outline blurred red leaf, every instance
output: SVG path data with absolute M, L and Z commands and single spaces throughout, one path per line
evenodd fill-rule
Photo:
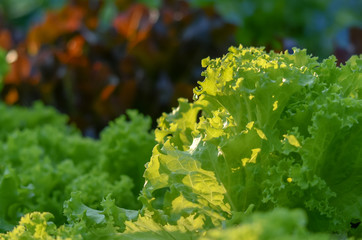
M 114 91 L 116 87 L 115 85 L 107 85 L 102 91 L 100 97 L 101 101 L 106 101 Z
M 67 46 L 67 50 L 68 54 L 72 57 L 78 57 L 82 55 L 83 53 L 83 49 L 85 42 L 84 38 L 80 35 L 78 35 L 74 37 L 69 41 L 68 40 Z
M 12 39 L 10 31 L 6 29 L 0 29 L 0 48 L 2 48 L 6 50 L 10 50 L 12 46 Z
M 5 76 L 4 82 L 7 84 L 20 84 L 22 80 L 23 81 L 29 77 L 31 68 L 31 64 L 29 59 L 28 57 L 22 48 L 19 48 L 16 50 L 17 56 L 16 60 L 12 63 L 10 65 L 10 69 L 9 73 Z
M 84 54 L 85 40 L 81 35 L 77 35 L 69 40 L 67 43 L 65 51 L 61 50 L 56 51 L 56 55 L 61 62 L 65 64 L 70 64 L 76 66 L 80 66 L 84 67 L 88 66 L 89 61 L 88 60 Z
M 124 37 L 129 41 L 128 49 L 130 49 L 137 45 L 140 42 L 146 39 L 148 36 L 152 27 L 152 24 L 149 11 L 146 7 L 140 4 L 136 4 L 132 6 L 126 11 L 122 13 L 114 20 L 113 24 L 117 31 Z
M 60 62 L 61 62 L 68 65 L 78 66 L 85 67 L 88 65 L 88 61 L 86 57 L 84 56 L 74 57 L 70 56 L 67 52 L 60 51 L 56 51 L 55 53 Z
M 27 40 L 29 53 L 32 54 L 36 54 L 39 50 L 40 46 L 45 43 L 50 43 L 57 39 L 60 36 L 64 34 L 73 32 L 79 29 L 82 23 L 82 20 L 84 16 L 84 11 L 82 8 L 74 6 L 66 6 L 59 11 L 48 11 L 44 22 L 33 27 L 29 32 Z
M 11 88 L 8 92 L 5 97 L 5 101 L 8 105 L 12 105 L 18 101 L 19 99 L 19 94 L 16 88 Z

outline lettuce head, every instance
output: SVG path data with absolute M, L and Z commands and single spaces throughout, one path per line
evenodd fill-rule
M 334 56 L 320 62 L 304 50 L 294 49 L 294 53 L 266 53 L 263 48 L 245 48 L 241 47 L 230 47 L 228 53 L 221 58 L 213 59 L 207 58 L 202 61 L 204 79 L 194 91 L 194 100 L 191 104 L 186 99 L 179 99 L 179 106 L 160 118 L 156 136 L 157 144 L 153 150 L 153 154 L 144 175 L 146 182 L 140 198 L 147 211 L 154 211 L 153 218 L 161 222 L 180 224 L 180 219 L 191 217 L 201 221 L 204 229 L 220 226 L 233 216 L 248 209 L 265 212 L 278 207 L 304 209 L 308 218 L 308 228 L 313 231 L 326 231 L 336 233 L 348 233 L 352 235 L 362 219 L 362 73 L 362 58 L 357 56 L 352 57 L 345 65 L 337 66 Z

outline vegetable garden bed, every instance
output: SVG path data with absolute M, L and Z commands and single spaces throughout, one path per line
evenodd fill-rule
M 334 56 L 319 62 L 304 50 L 294 49 L 293 53 L 267 53 L 261 48 L 245 48 L 241 46 L 229 48 L 229 52 L 221 58 L 213 59 L 207 58 L 202 61 L 204 79 L 194 91 L 194 102 L 179 98 L 179 106 L 170 113 L 161 115 L 155 132 L 150 130 L 150 119 L 132 111 L 128 112 L 129 122 L 123 115 L 103 131 L 99 140 L 83 138 L 75 128 L 66 125 L 66 118 L 52 110 L 39 104 L 30 109 L 0 105 L 0 230 L 2 239 L 327 239 L 362 238 L 361 222 L 362 216 L 362 104 L 361 96 L 362 82 L 362 56 L 355 56 L 338 68 Z

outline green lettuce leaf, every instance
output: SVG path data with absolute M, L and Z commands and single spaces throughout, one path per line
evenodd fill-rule
M 44 106 L 41 102 L 35 102 L 30 109 L 24 107 L 14 106 L 8 106 L 1 102 L 0 103 L 0 140 L 5 140 L 8 135 L 12 132 L 16 130 L 31 129 L 44 125 L 52 125 L 67 132 L 76 132 L 75 127 L 65 127 L 68 120 L 67 116 L 59 114 L 54 108 Z
M 105 157 L 101 159 L 100 166 L 103 171 L 108 172 L 111 180 L 118 180 L 120 175 L 128 175 L 133 180 L 134 184 L 133 193 L 137 196 L 144 184 L 144 180 L 142 176 L 145 169 L 145 165 L 150 158 L 151 157 L 152 149 L 155 145 L 154 134 L 151 130 L 151 117 L 146 117 L 134 110 L 128 110 L 127 114 L 129 121 L 126 120 L 126 115 L 122 115 L 114 121 L 109 123 L 109 126 L 102 131 L 101 134 L 100 144 Z
M 307 239 L 324 240 L 331 239 L 331 235 L 320 233 L 310 233 L 306 228 L 307 218 L 305 212 L 300 209 L 289 210 L 280 208 L 276 208 L 269 212 L 263 213 L 255 213 L 247 217 L 242 224 L 224 229 L 214 229 L 207 232 L 204 236 L 199 238 L 199 240 L 245 240 L 249 239 L 262 240 L 282 239 L 286 240 L 289 239 L 302 240 Z
M 6 240 L 36 239 L 45 239 L 49 240 L 56 239 L 64 239 L 81 240 L 82 238 L 80 234 L 76 233 L 73 229 L 66 226 L 62 226 L 58 228 L 53 222 L 48 221 L 54 217 L 52 214 L 46 212 L 42 213 L 38 212 L 34 212 L 25 215 L 21 219 L 18 225 L 11 231 L 5 234 L 0 234 L 0 238 Z
M 362 221 L 362 197 L 361 186 L 362 150 L 361 129 L 362 113 L 361 90 L 361 74 L 362 64 L 361 57 L 354 56 L 344 65 L 337 67 L 335 56 L 320 62 L 306 54 L 306 50 L 294 49 L 294 53 L 267 53 L 261 48 L 240 48 L 231 47 L 228 54 L 219 59 L 204 59 L 202 63 L 206 69 L 202 75 L 206 77 L 195 90 L 195 102 L 189 103 L 182 98 L 179 102 L 179 106 L 169 114 L 164 114 L 159 121 L 159 126 L 155 133 L 158 142 L 145 172 L 146 183 L 140 198 L 147 211 L 157 212 L 163 217 L 159 222 L 164 226 L 164 221 L 175 225 L 179 219 L 196 214 L 204 216 L 203 229 L 219 226 L 235 212 L 242 212 L 252 205 L 256 211 L 267 211 L 277 207 L 300 208 L 305 210 L 309 218 L 308 229 L 315 231 L 324 231 L 344 233 L 352 231 L 350 223 Z
M 88 207 L 82 201 L 81 192 L 73 192 L 70 199 L 64 203 L 64 213 L 67 218 L 68 225 L 77 232 L 81 234 L 84 239 L 120 239 L 120 232 L 125 231 L 125 221 L 134 219 L 138 215 L 138 211 L 134 210 L 129 210 L 121 208 L 115 205 L 115 201 L 109 195 L 101 202 L 101 206 L 99 210 Z
M 80 192 L 80 200 L 89 207 L 95 209 L 101 209 L 102 200 L 110 194 L 115 200 L 115 205 L 122 208 L 135 209 L 140 208 L 140 203 L 136 199 L 140 189 L 136 190 L 133 179 L 137 179 L 138 184 L 145 183 L 140 177 L 144 164 L 149 160 L 154 142 L 153 133 L 149 131 L 150 125 L 150 119 L 146 118 L 134 111 L 129 112 L 130 118 L 133 122 L 127 121 L 125 116 L 120 117 L 115 123 L 105 130 L 101 140 L 96 140 L 82 137 L 79 131 L 65 124 L 66 118 L 53 110 L 39 105 L 27 110 L 23 108 L 0 105 L 0 112 L 5 112 L 0 117 L 0 123 L 4 121 L 4 138 L 0 140 L 0 187 L 1 195 L 5 198 L 0 200 L 0 232 L 5 232 L 11 230 L 21 217 L 28 213 L 35 211 L 51 213 L 54 217 L 54 223 L 58 226 L 65 223 L 67 219 L 63 214 L 63 203 L 70 198 L 72 192 Z M 11 118 L 19 119 L 16 117 L 25 118 L 23 124 L 19 121 L 11 122 Z M 34 117 L 26 118 L 34 113 Z

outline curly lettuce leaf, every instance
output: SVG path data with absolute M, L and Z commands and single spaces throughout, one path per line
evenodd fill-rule
M 18 200 L 22 194 L 18 192 L 18 180 L 14 172 L 6 168 L 0 177 L 0 197 L 1 195 L 0 202 L 0 231 L 8 231 L 12 229 L 17 222 L 11 217 L 16 213 L 16 209 L 22 204 Z
M 194 215 L 190 216 L 186 218 L 182 218 L 178 220 L 176 226 L 168 223 L 160 224 L 161 219 L 156 220 L 159 217 L 162 217 L 155 212 L 150 212 L 146 211 L 146 212 L 139 216 L 136 221 L 125 221 L 126 228 L 124 232 L 120 235 L 122 239 L 144 239 L 183 240 L 188 240 L 196 239 L 201 233 L 193 230 L 202 227 L 203 221 L 202 217 L 198 217 Z
M 50 213 L 46 212 L 42 213 L 38 212 L 32 212 L 22 217 L 18 225 L 11 231 L 4 234 L 0 234 L 0 238 L 6 240 L 34 239 L 45 239 L 49 240 L 56 239 L 69 239 L 78 240 L 82 239 L 81 235 L 70 228 L 66 226 L 62 226 L 58 228 L 54 223 L 49 220 L 55 217 Z
M 60 115 L 59 122 L 43 117 L 33 122 L 29 121 L 24 125 L 15 124 L 11 126 L 6 124 L 4 139 L 0 139 L 0 175 L 2 196 L 6 196 L 0 203 L 0 232 L 10 231 L 23 215 L 34 211 L 49 212 L 54 216 L 54 224 L 60 225 L 65 223 L 66 219 L 63 215 L 63 202 L 70 198 L 72 192 L 80 191 L 82 202 L 91 208 L 100 209 L 102 199 L 111 194 L 117 206 L 130 209 L 139 209 L 140 203 L 136 200 L 139 190 L 135 192 L 133 179 L 137 178 L 133 169 L 137 167 L 140 175 L 144 164 L 150 158 L 153 141 L 153 133 L 149 132 L 150 124 L 150 119 L 144 117 L 133 111 L 130 115 L 132 123 L 126 120 L 124 116 L 120 118 L 106 130 L 101 141 L 82 137 L 79 132 L 65 125 L 64 118 Z M 32 112 L 36 115 L 39 110 L 41 116 L 47 116 L 49 110 L 49 116 L 57 117 L 56 113 L 39 105 L 40 108 L 24 109 L 4 106 L 4 110 L 9 109 L 9 114 L 0 115 L 0 121 L 6 122 L 7 116 L 24 117 L 23 113 L 30 116 Z M 139 184 L 144 180 L 136 179 Z M 109 168 L 104 167 L 108 161 Z
M 75 128 L 67 126 L 68 117 L 59 113 L 53 108 L 44 106 L 41 102 L 35 102 L 30 109 L 28 108 L 16 106 L 8 106 L 0 102 L 0 125 L 2 126 L 0 130 L 0 140 L 5 140 L 10 133 L 16 130 L 33 129 L 40 126 L 47 125 L 53 125 L 66 132 L 76 132 Z
M 138 195 L 144 184 L 144 180 L 142 176 L 145 169 L 144 166 L 151 156 L 152 150 L 155 144 L 154 135 L 151 129 L 151 117 L 146 117 L 134 110 L 128 110 L 127 115 L 130 121 L 126 121 L 126 115 L 121 116 L 114 121 L 109 123 L 109 126 L 101 132 L 101 136 L 100 143 L 102 151 L 105 157 L 101 159 L 100 166 L 102 170 L 108 172 L 111 180 L 118 180 L 120 175 L 127 175 L 132 178 L 134 183 L 133 194 Z
M 129 210 L 119 207 L 115 204 L 115 200 L 111 199 L 111 194 L 102 200 L 100 209 L 93 209 L 83 203 L 82 200 L 81 192 L 73 192 L 70 199 L 64 203 L 64 213 L 67 218 L 68 225 L 77 232 L 81 234 L 84 239 L 120 239 L 120 232 L 125 231 L 125 221 L 134 219 L 138 215 L 138 211 L 134 210 Z
M 267 53 L 261 48 L 230 47 L 228 54 L 219 59 L 204 59 L 202 63 L 206 69 L 202 75 L 206 77 L 195 90 L 195 100 L 192 104 L 181 98 L 178 107 L 169 114 L 164 114 L 159 121 L 159 128 L 155 131 L 158 144 L 154 149 L 152 157 L 145 172 L 146 183 L 140 198 L 147 210 L 161 213 L 168 222 L 175 223 L 180 219 L 196 213 L 204 216 L 204 229 L 218 226 L 234 212 L 245 211 L 251 204 L 259 211 L 266 211 L 277 207 L 300 208 L 305 209 L 310 220 L 307 228 L 312 230 L 338 232 L 351 232 L 350 222 L 361 222 L 361 193 L 358 186 L 362 184 L 362 180 L 359 173 L 362 166 L 361 151 L 362 147 L 361 134 L 362 109 L 361 94 L 361 57 L 352 57 L 344 66 L 336 67 L 336 58 L 330 57 L 321 63 L 307 54 L 305 50 L 294 49 L 294 53 Z
M 207 232 L 204 236 L 199 238 L 199 240 L 242 240 L 253 239 L 257 240 L 288 239 L 302 240 L 306 239 L 325 240 L 332 238 L 328 234 L 318 233 L 311 233 L 306 229 L 307 218 L 305 212 L 300 209 L 289 210 L 281 208 L 277 208 L 269 212 L 263 213 L 255 213 L 247 217 L 242 224 L 224 229 L 214 229 Z

